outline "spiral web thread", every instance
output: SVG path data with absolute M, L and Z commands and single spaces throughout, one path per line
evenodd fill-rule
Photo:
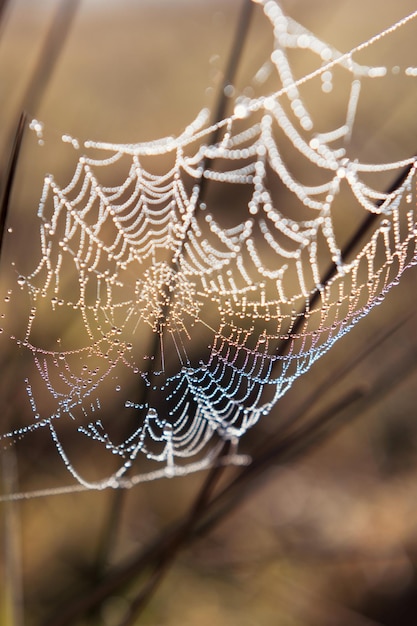
M 362 163 L 348 153 L 363 82 L 384 79 L 387 68 L 359 65 L 354 55 L 415 19 L 417 11 L 344 55 L 284 15 L 276 2 L 258 1 L 273 31 L 274 43 L 269 61 L 258 70 L 255 81 L 274 80 L 278 88 L 269 96 L 236 98 L 233 114 L 215 125 L 208 124 L 208 112 L 204 109 L 180 136 L 147 143 L 122 145 L 87 141 L 83 144 L 65 134 L 61 139 L 81 151 L 71 182 L 63 187 L 47 174 L 39 207 L 41 257 L 33 271 L 17 277 L 17 286 L 7 292 L 4 320 L 8 319 L 15 295 L 27 298 L 29 314 L 21 336 L 1 334 L 27 354 L 33 366 L 32 377 L 24 380 L 32 417 L 30 422 L 1 436 L 5 446 L 40 429 L 48 429 L 56 448 L 78 484 L 67 490 L 131 486 L 143 480 L 189 473 L 213 464 L 221 441 L 230 440 L 235 444 L 263 416 L 267 415 L 291 385 L 378 303 L 416 258 L 415 158 L 379 164 Z M 120 462 L 115 472 L 93 481 L 81 475 L 70 459 L 59 431 L 62 421 L 76 427 L 77 435 L 112 453 Z M 323 99 L 339 76 L 348 86 L 343 123 L 318 134 L 301 86 L 320 80 Z M 376 215 L 367 240 L 346 260 L 341 253 L 347 238 L 339 212 L 355 205 L 355 216 Z M 36 325 L 40 317 L 52 318 L 63 311 L 66 326 L 75 318 L 80 326 L 75 340 L 57 336 L 53 347 L 40 343 Z M 300 160 L 308 164 L 318 183 L 303 184 L 287 164 L 280 142 L 290 146 Z M 117 418 L 127 413 L 128 434 L 115 441 L 105 417 L 106 404 L 117 396 Z M 295 49 L 312 58 L 318 66 L 310 74 L 294 79 L 290 53 Z M 364 181 L 397 173 L 405 170 L 400 184 L 389 194 Z M 238 195 L 219 210 L 215 196 L 201 197 L 202 182 Z M 135 467 L 141 456 L 157 465 L 148 471 Z M 31 127 L 42 142 L 43 124 L 33 119 Z M 238 453 L 230 455 L 230 462 L 247 462 Z M 402 69 L 414 81 L 415 67 Z M 216 144 L 209 143 L 214 131 L 220 134 Z

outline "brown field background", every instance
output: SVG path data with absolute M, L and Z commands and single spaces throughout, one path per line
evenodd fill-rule
M 181 550 L 137 623 L 152 626 L 408 626 L 417 623 L 417 433 L 416 410 L 417 391 L 416 270 L 406 271 L 398 287 L 306 374 L 299 379 L 271 413 L 244 437 L 243 448 L 248 452 L 273 435 L 281 420 L 292 417 L 316 389 L 323 390 L 302 416 L 306 421 L 356 393 L 360 399 L 343 407 L 343 427 L 289 463 L 278 457 L 226 516 L 205 535 Z M 63 48 L 45 88 L 36 102 L 27 91 L 58 3 L 53 0 L 10 0 L 3 14 L 0 31 L 0 165 L 4 176 L 13 132 L 22 109 L 34 104 L 28 115 L 43 121 L 51 138 L 36 152 L 24 141 L 10 205 L 9 221 L 20 235 L 21 260 L 29 265 L 43 174 L 52 168 L 57 178 L 71 177 L 74 164 L 58 143 L 62 132 L 83 139 L 133 143 L 179 134 L 203 107 L 215 108 L 242 3 L 236 0 L 81 1 Z M 186 515 L 205 478 L 204 473 L 136 486 L 120 500 L 121 523 L 108 549 L 104 569 L 97 572 L 98 549 L 113 491 L 78 493 L 1 504 L 0 597 L 0 626 L 46 626 L 48 616 L 64 614 L 76 599 L 87 593 L 104 574 L 146 548 L 174 522 Z M 417 66 L 416 27 L 413 23 L 369 52 L 365 62 L 381 58 L 391 73 L 382 86 L 365 93 L 351 147 L 363 161 L 396 160 L 417 153 L 417 88 L 399 80 L 391 68 Z M 282 8 L 316 34 L 344 52 L 415 9 L 415 2 L 383 3 L 373 0 L 283 0 Z M 3 491 L 70 483 L 70 478 L 51 447 L 37 448 L 36 438 L 24 444 L 23 453 L 7 451 L 3 465 Z M 96 612 L 70 621 L 74 625 L 118 626 L 148 571 L 108 596 Z M 262 17 L 255 11 L 236 80 L 243 86 L 271 45 Z M 8 424 L 27 402 L 12 391 L 20 373 L 11 355 L 2 354 L 0 419 Z M 347 104 L 335 97 L 329 115 L 334 115 Z M 0 276 L 6 285 L 10 277 L 4 264 Z M 80 452 L 79 465 L 89 464 Z

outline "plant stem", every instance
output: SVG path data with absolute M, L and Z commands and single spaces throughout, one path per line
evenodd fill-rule
M 229 85 L 233 84 L 238 65 L 247 36 L 253 10 L 253 0 L 243 0 L 240 16 L 218 99 L 212 122 L 213 126 L 224 117 L 228 101 L 225 88 Z M 105 568 L 112 547 L 116 539 L 120 522 L 121 513 L 125 496 L 125 490 L 116 490 L 111 492 L 109 506 L 105 524 L 100 538 L 95 568 L 98 579 Z M 152 363 L 156 363 L 160 356 L 161 338 L 158 332 L 154 334 L 150 352 L 154 356 L 154 360 L 150 361 L 148 373 L 151 384 L 149 390 L 152 386 Z M 197 209 L 206 192 L 208 180 L 202 176 L 199 182 L 199 197 L 196 205 Z M 167 303 L 164 307 L 161 314 L 164 318 L 168 317 L 170 305 L 169 297 L 162 297 Z M 212 145 L 218 141 L 219 131 L 215 130 L 210 139 Z M 146 392 L 140 403 L 144 405 L 148 402 L 149 392 Z M 203 164 L 203 170 L 207 169 L 212 160 L 206 159 Z M 162 296 L 169 296 L 169 285 L 166 285 L 166 293 Z
M 26 124 L 26 113 L 22 112 L 16 129 L 11 152 L 8 162 L 7 171 L 0 204 L 0 261 L 3 247 L 4 235 L 9 210 L 10 200 L 14 180 L 24 132 Z

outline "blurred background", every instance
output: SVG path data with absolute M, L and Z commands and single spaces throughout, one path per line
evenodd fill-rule
M 383 302 L 296 383 L 270 414 L 245 436 L 241 450 L 261 459 L 263 446 L 273 440 L 284 420 L 294 424 L 292 441 L 279 439 L 278 452 L 257 474 L 225 494 L 218 506 L 200 517 L 198 526 L 184 527 L 178 549 L 167 540 L 171 526 L 186 518 L 206 479 L 206 473 L 142 484 L 116 499 L 113 491 L 74 493 L 1 504 L 0 626 L 71 624 L 121 626 L 142 585 L 152 586 L 152 574 L 160 583 L 141 614 L 128 623 L 171 626 L 333 626 L 410 625 L 417 623 L 417 426 L 416 422 L 417 342 L 415 307 L 416 271 L 410 269 Z M 9 263 L 17 248 L 22 262 L 31 266 L 34 234 L 38 232 L 36 213 L 45 173 L 52 170 L 59 181 L 72 178 L 75 156 L 59 142 L 63 132 L 79 139 L 135 143 L 181 133 L 203 107 L 215 110 L 222 92 L 225 71 L 244 4 L 243 0 L 82 0 L 78 3 L 53 0 L 9 0 L 2 8 L 0 28 L 0 171 L 4 186 L 13 139 L 22 109 L 45 124 L 45 145 L 39 146 L 32 132 L 24 135 L 9 205 L 7 227 L 14 230 L 2 249 L 0 276 L 2 294 L 13 278 Z M 350 150 L 365 162 L 391 161 L 412 156 L 417 151 L 415 78 L 404 79 L 404 68 L 417 66 L 416 25 L 412 22 L 356 59 L 360 62 L 387 66 L 387 77 L 364 88 Z M 282 9 L 319 37 L 345 52 L 416 9 L 411 0 L 381 5 L 377 0 L 282 0 Z M 2 452 L 3 494 L 70 483 L 70 477 L 50 441 L 34 437 Z M 235 88 L 225 112 L 232 110 L 235 97 L 250 86 L 250 97 L 268 88 L 254 83 L 253 76 L 271 51 L 272 38 L 260 7 L 254 7 L 238 67 Z M 17 360 L 3 345 L 1 356 L 1 432 L 30 418 Z M 342 121 L 346 113 L 346 92 L 334 93 L 324 113 Z M 218 492 L 241 471 L 230 467 L 222 474 Z M 300 430 L 322 417 L 325 428 Z M 18 327 L 25 313 L 15 309 L 14 324 Z M 316 113 L 323 109 L 322 101 L 309 103 Z M 77 464 L 89 464 L 80 449 Z M 297 76 L 310 71 L 299 62 Z M 89 602 L 99 588 L 100 602 Z

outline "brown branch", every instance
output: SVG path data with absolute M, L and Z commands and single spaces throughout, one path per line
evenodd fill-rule
M 10 200 L 12 190 L 16 172 L 23 137 L 26 124 L 26 113 L 23 112 L 20 117 L 15 133 L 12 148 L 8 162 L 7 171 L 0 204 L 0 260 L 2 251 L 6 224 L 9 210 Z
M 249 29 L 253 10 L 253 0 L 243 0 L 241 11 L 228 62 L 225 72 L 212 122 L 213 126 L 224 118 L 228 100 L 226 93 L 226 87 L 234 82 L 239 62 Z M 97 578 L 104 571 L 111 547 L 117 535 L 121 512 L 126 491 L 116 490 L 111 493 L 111 499 L 105 524 L 100 537 L 95 569 Z M 160 335 L 156 331 L 149 354 L 154 355 L 154 360 L 149 362 L 148 376 L 152 378 L 151 363 L 156 363 L 160 355 Z M 161 296 L 161 300 L 166 302 L 161 311 L 161 317 L 166 319 L 169 313 L 170 305 L 169 285 L 165 286 L 165 291 Z M 203 175 L 199 182 L 199 196 L 196 205 L 196 211 L 205 194 L 208 181 Z M 215 129 L 210 139 L 210 144 L 215 144 L 219 137 L 219 130 Z M 149 391 L 152 385 L 145 391 L 145 397 L 141 399 L 141 404 L 146 404 L 149 399 Z M 206 158 L 203 163 L 203 171 L 208 168 L 213 159 Z
M 95 588 L 82 597 L 72 601 L 65 607 L 60 607 L 56 615 L 46 621 L 43 626 L 71 626 L 77 618 L 99 606 L 107 597 L 125 587 L 152 565 L 153 567 L 150 577 L 136 597 L 135 609 L 142 610 L 168 568 L 179 551 L 207 533 L 233 508 L 237 506 L 253 487 L 260 472 L 272 464 L 277 465 L 288 463 L 326 439 L 336 428 L 335 410 L 344 410 L 361 396 L 361 391 L 354 390 L 325 413 L 282 440 L 268 452 L 264 459 L 254 459 L 252 471 L 246 474 L 245 470 L 225 486 L 217 496 L 206 502 L 205 493 L 199 501 L 206 506 L 198 505 L 190 515 L 176 523 L 161 534 L 143 551 L 121 566 L 117 567 L 100 581 Z M 128 614 L 120 626 L 128 626 L 132 623 Z M 246 488 L 242 488 L 241 474 Z M 137 613 L 133 613 L 132 618 L 137 617 Z
M 387 369 L 386 373 L 375 385 L 374 389 L 366 393 L 363 387 L 355 387 L 322 412 L 312 417 L 307 423 L 283 432 L 282 428 L 274 434 L 254 453 L 251 465 L 242 469 L 216 494 L 208 493 L 208 487 L 219 474 L 210 474 L 191 512 L 159 535 L 144 550 L 110 572 L 98 582 L 95 588 L 72 602 L 46 622 L 43 626 L 71 626 L 76 618 L 97 607 L 110 595 L 124 588 L 151 568 L 150 577 L 135 597 L 139 611 L 144 607 L 179 551 L 206 535 L 248 496 L 268 470 L 291 463 L 313 451 L 353 418 L 357 419 L 372 405 L 386 398 L 404 379 L 412 374 L 417 367 L 416 357 L 412 353 L 409 359 Z M 362 352 L 361 361 L 379 347 L 400 328 L 397 323 L 382 336 L 377 334 L 368 352 Z M 339 377 L 339 383 L 351 370 L 348 363 Z M 122 626 L 127 626 L 130 621 L 126 621 Z M 327 383 L 332 380 L 332 373 Z M 311 398 L 314 403 L 318 398 Z
M 62 0 L 59 3 L 45 39 L 34 69 L 18 110 L 26 112 L 31 115 L 35 114 L 63 48 L 72 23 L 79 5 L 80 0 Z M 4 176 L 1 172 L 2 179 L 1 184 L 3 196 L 11 191 L 7 189 L 9 181 L 9 169 Z M 9 137 L 5 143 L 5 148 L 6 154 L 9 154 L 10 146 L 16 144 L 12 137 L 12 133 L 9 133 Z M 3 162 L 7 162 L 7 158 L 3 158 Z M 12 131 L 14 133 L 14 124 Z
M 30 81 L 26 88 L 20 109 L 21 113 L 18 121 L 12 131 L 14 135 L 6 141 L 6 155 L 1 162 L 8 163 L 7 169 L 0 174 L 2 178 L 1 185 L 0 220 L 0 256 L 2 247 L 11 194 L 24 132 L 28 112 L 33 115 L 38 107 L 44 92 L 61 53 L 72 23 L 79 5 L 80 0 L 62 0 L 59 4 L 47 34 Z M 0 4 L 0 19 L 7 2 L 3 0 Z
M 358 228 L 341 250 L 341 257 L 344 262 L 351 253 L 373 226 L 382 216 L 378 213 L 368 213 Z M 295 323 L 293 324 L 289 338 L 284 341 L 277 352 L 277 355 L 283 356 L 290 345 L 293 337 L 298 331 L 304 322 L 305 314 L 310 311 L 320 298 L 321 294 L 320 290 L 316 288 L 310 297 L 308 303 L 301 313 L 298 314 Z M 406 179 L 414 165 L 413 163 L 403 169 L 384 194 L 390 194 L 396 191 Z M 337 273 L 337 267 L 335 263 L 331 263 L 321 280 L 321 285 L 325 286 Z M 376 208 L 381 206 L 383 202 L 381 199 L 374 203 Z

